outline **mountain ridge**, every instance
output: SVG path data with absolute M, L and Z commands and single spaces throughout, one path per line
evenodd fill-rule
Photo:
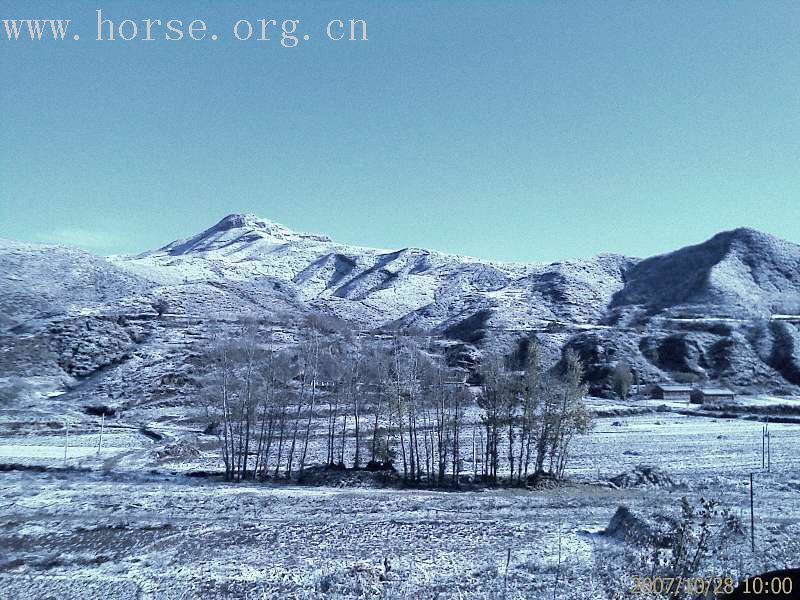
M 576 309 L 566 313 L 567 318 L 598 319 L 601 311 L 588 303 L 606 304 L 610 293 L 620 287 L 621 265 L 628 267 L 635 259 L 619 255 L 605 254 L 583 260 L 572 260 L 549 263 L 505 263 L 411 247 L 389 250 L 337 243 L 326 236 L 298 233 L 277 223 L 250 214 L 232 214 L 196 236 L 168 244 L 160 249 L 129 258 L 115 259 L 115 264 L 145 277 L 181 272 L 184 279 L 194 281 L 220 279 L 251 281 L 260 277 L 276 277 L 297 286 L 298 295 L 306 301 L 326 305 L 337 316 L 373 327 L 402 319 L 436 301 L 457 303 L 453 296 L 481 296 L 485 304 L 504 303 L 495 295 L 505 288 L 512 297 L 545 298 L 547 306 L 559 301 Z M 550 318 L 565 312 L 548 306 L 537 312 L 541 318 Z M 385 318 L 375 319 L 373 307 L 382 304 Z M 335 298 L 346 302 L 334 303 Z
M 593 393 L 608 394 L 613 367 L 623 360 L 631 365 L 643 381 L 708 380 L 743 389 L 791 389 L 800 383 L 800 246 L 745 227 L 719 233 L 704 242 L 645 259 L 605 253 L 590 258 L 541 263 L 502 263 L 418 248 L 378 249 L 338 243 L 323 235 L 301 233 L 254 215 L 234 213 L 195 235 L 137 255 L 100 258 L 72 248 L 0 241 L 0 340 L 10 349 L 34 339 L 58 357 L 45 366 L 27 365 L 25 372 L 45 371 L 83 377 L 104 366 L 122 361 L 148 337 L 142 331 L 159 331 L 168 326 L 153 318 L 158 304 L 169 306 L 171 327 L 205 338 L 213 327 L 235 315 L 255 315 L 281 329 L 299 331 L 308 316 L 318 314 L 360 331 L 385 332 L 400 330 L 427 332 L 446 356 L 461 365 L 474 365 L 482 352 L 516 353 L 522 339 L 536 334 L 549 364 L 556 362 L 567 347 L 575 349 L 585 362 Z M 17 361 L 4 367 L 11 372 L 22 370 Z M 789 315 L 790 319 L 773 320 L 775 314 Z M 82 339 L 88 329 L 94 342 Z

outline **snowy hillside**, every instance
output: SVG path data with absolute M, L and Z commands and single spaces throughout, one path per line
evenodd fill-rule
M 528 335 L 537 334 L 551 365 L 567 345 L 578 351 L 586 365 L 593 393 L 609 395 L 611 372 L 620 361 L 628 362 L 644 383 L 666 380 L 716 381 L 743 390 L 792 393 L 800 382 L 800 246 L 748 229 L 724 232 L 703 243 L 644 260 L 606 254 L 587 259 L 543 264 L 499 263 L 415 248 L 384 250 L 340 244 L 323 235 L 300 233 L 256 216 L 233 214 L 197 235 L 136 256 L 99 258 L 75 249 L 3 241 L 0 245 L 0 339 L 4 349 L 0 363 L 5 376 L 39 373 L 80 378 L 110 365 L 127 372 L 126 385 L 145 375 L 127 365 L 135 357 L 153 366 L 156 380 L 172 367 L 159 366 L 160 344 L 177 334 L 201 341 L 214 333 L 214 322 L 247 313 L 291 333 L 311 313 L 338 317 L 354 329 L 371 331 L 410 328 L 429 332 L 452 361 L 468 366 L 487 348 L 512 353 Z M 191 349 L 172 347 L 173 367 Z M 156 389 L 152 381 L 134 388 Z
M 742 228 L 718 234 L 706 242 L 642 261 L 630 270 L 625 287 L 614 299 L 614 305 L 641 304 L 660 309 L 679 306 L 698 307 L 707 317 L 711 311 L 721 314 L 771 314 L 786 311 L 796 315 L 800 310 L 800 246 L 751 229 Z
M 0 330 L 18 327 L 20 332 L 32 326 L 42 317 L 91 312 L 103 309 L 111 304 L 119 303 L 144 291 L 151 286 L 150 282 L 116 267 L 104 259 L 74 248 L 24 243 L 0 239 Z
M 158 250 L 133 257 L 114 259 L 117 266 L 139 276 L 166 284 L 218 281 L 247 281 L 253 283 L 268 277 L 285 281 L 288 289 L 311 307 L 371 328 L 395 322 L 429 328 L 440 327 L 453 320 L 463 320 L 480 311 L 490 311 L 488 325 L 502 328 L 530 329 L 545 320 L 559 319 L 580 322 L 595 322 L 601 318 L 612 296 L 622 288 L 623 273 L 635 261 L 619 256 L 605 255 L 593 259 L 541 265 L 496 263 L 420 249 L 408 248 L 390 251 L 338 244 L 325 236 L 297 233 L 275 223 L 250 215 L 229 215 L 212 227 L 189 239 L 175 241 Z

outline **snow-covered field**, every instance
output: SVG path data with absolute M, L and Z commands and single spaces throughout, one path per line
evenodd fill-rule
M 600 534 L 622 503 L 641 516 L 678 514 L 680 499 L 716 498 L 742 520 L 749 534 L 750 474 L 755 478 L 755 555 L 745 535 L 735 541 L 734 564 L 715 557 L 714 569 L 737 573 L 796 564 L 800 551 L 800 421 L 797 298 L 800 248 L 746 228 L 719 234 L 706 243 L 643 260 L 614 255 L 546 264 L 502 264 L 419 249 L 380 250 L 335 243 L 324 236 L 297 233 L 252 215 L 231 215 L 200 234 L 138 256 L 101 259 L 74 249 L 0 241 L 0 400 L 0 528 L 0 598 L 314 597 L 319 598 L 570 598 L 628 597 L 627 545 Z M 378 325 L 427 330 L 432 348 L 457 365 L 476 365 L 488 351 L 517 356 L 522 338 L 537 335 L 546 369 L 569 347 L 581 356 L 592 395 L 611 396 L 610 375 L 625 361 L 644 385 L 692 376 L 737 390 L 737 401 L 716 407 L 637 399 L 624 402 L 590 398 L 589 407 L 598 417 L 592 434 L 574 439 L 567 473 L 572 483 L 557 489 L 469 489 L 458 491 L 305 487 L 250 483 L 236 485 L 194 475 L 222 470 L 217 438 L 208 433 L 202 395 L 209 345 L 244 315 L 260 316 L 264 337 L 280 347 L 298 344 L 308 317 L 340 317 L 359 335 L 374 335 Z M 479 472 L 471 438 L 480 414 L 472 407 L 460 441 L 464 476 Z M 324 407 L 317 407 L 308 461 L 320 463 L 326 454 Z M 762 469 L 762 419 L 770 418 L 770 471 Z M 645 471 L 655 466 L 660 483 L 624 487 Z M 100 413 L 107 414 L 102 440 Z
M 540 598 L 609 598 L 607 553 L 616 543 L 599 534 L 621 503 L 645 513 L 674 511 L 680 496 L 717 498 L 747 519 L 749 472 L 756 472 L 756 538 L 759 549 L 769 548 L 767 566 L 787 566 L 800 552 L 800 425 L 772 424 L 772 472 L 761 470 L 761 424 L 751 421 L 661 413 L 599 419 L 592 434 L 576 442 L 569 486 L 552 490 L 498 489 L 447 491 L 317 488 L 260 484 L 229 484 L 187 477 L 180 462 L 159 462 L 152 453 L 157 444 L 135 430 L 108 429 L 99 455 L 96 434 L 76 434 L 67 465 L 89 467 L 91 471 L 34 472 L 21 470 L 0 473 L 0 588 L 8 598 L 138 598 L 380 597 L 455 598 L 475 597 Z M 0 438 L 1 462 L 63 465 L 63 434 Z M 683 484 L 678 489 L 650 488 L 616 489 L 605 484 L 608 478 L 643 463 L 661 466 Z

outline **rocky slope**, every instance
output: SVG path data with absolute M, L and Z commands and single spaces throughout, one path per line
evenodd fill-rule
M 93 378 L 91 392 L 156 398 L 179 393 L 198 347 L 223 323 L 241 314 L 253 314 L 290 339 L 306 315 L 319 313 L 348 322 L 355 330 L 372 331 L 410 328 L 427 331 L 450 359 L 469 365 L 482 353 L 493 349 L 524 354 L 524 339 L 535 333 L 553 364 L 568 345 L 584 358 L 594 393 L 609 394 L 611 372 L 620 360 L 630 363 L 642 382 L 710 380 L 741 389 L 793 393 L 800 384 L 800 260 L 800 246 L 745 228 L 718 234 L 707 242 L 643 260 L 613 254 L 547 264 L 497 263 L 421 249 L 382 250 L 339 244 L 324 236 L 299 233 L 253 215 L 231 215 L 197 235 L 136 256 L 102 259 L 71 248 L 0 242 L 0 377 L 50 375 L 59 383 Z
M 743 228 L 720 233 L 704 243 L 684 248 L 671 253 L 643 260 L 628 272 L 625 287 L 614 296 L 613 306 L 636 304 L 647 305 L 650 309 L 695 312 L 702 316 L 744 316 L 758 314 L 788 313 L 797 314 L 800 310 L 800 247 L 755 230 Z

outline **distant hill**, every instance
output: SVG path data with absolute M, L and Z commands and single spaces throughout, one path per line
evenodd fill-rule
M 800 312 L 800 246 L 751 229 L 744 228 L 720 233 L 704 243 L 680 249 L 671 253 L 643 260 L 628 271 L 625 285 L 614 297 L 612 305 L 641 304 L 657 309 L 681 306 L 730 315 Z
M 567 346 L 577 350 L 585 362 L 593 393 L 610 394 L 610 375 L 618 361 L 628 361 L 643 383 L 666 380 L 721 382 L 741 390 L 792 391 L 800 382 L 800 246 L 747 228 L 723 232 L 703 243 L 644 260 L 608 254 L 586 259 L 534 264 L 493 262 L 416 248 L 382 250 L 338 243 L 323 235 L 299 233 L 255 215 L 231 214 L 201 233 L 136 256 L 101 258 L 70 248 L 0 241 L 0 342 L 12 350 L 34 345 L 50 348 L 47 369 L 82 378 L 107 365 L 118 365 L 132 381 L 141 376 L 129 358 L 157 366 L 160 351 L 149 347 L 149 339 L 169 340 L 182 335 L 182 344 L 171 343 L 171 365 L 180 364 L 193 345 L 212 335 L 218 321 L 251 314 L 291 335 L 307 315 L 320 314 L 359 331 L 415 330 L 427 332 L 449 359 L 471 366 L 487 350 L 524 354 L 524 339 L 536 334 L 553 365 Z M 13 360 L 0 360 L 8 374 L 36 372 L 36 358 L 26 363 L 22 349 Z
M 0 328 L 26 327 L 35 324 L 39 318 L 95 309 L 103 310 L 125 298 L 142 292 L 151 286 L 150 282 L 111 263 L 107 260 L 75 248 L 0 240 Z

